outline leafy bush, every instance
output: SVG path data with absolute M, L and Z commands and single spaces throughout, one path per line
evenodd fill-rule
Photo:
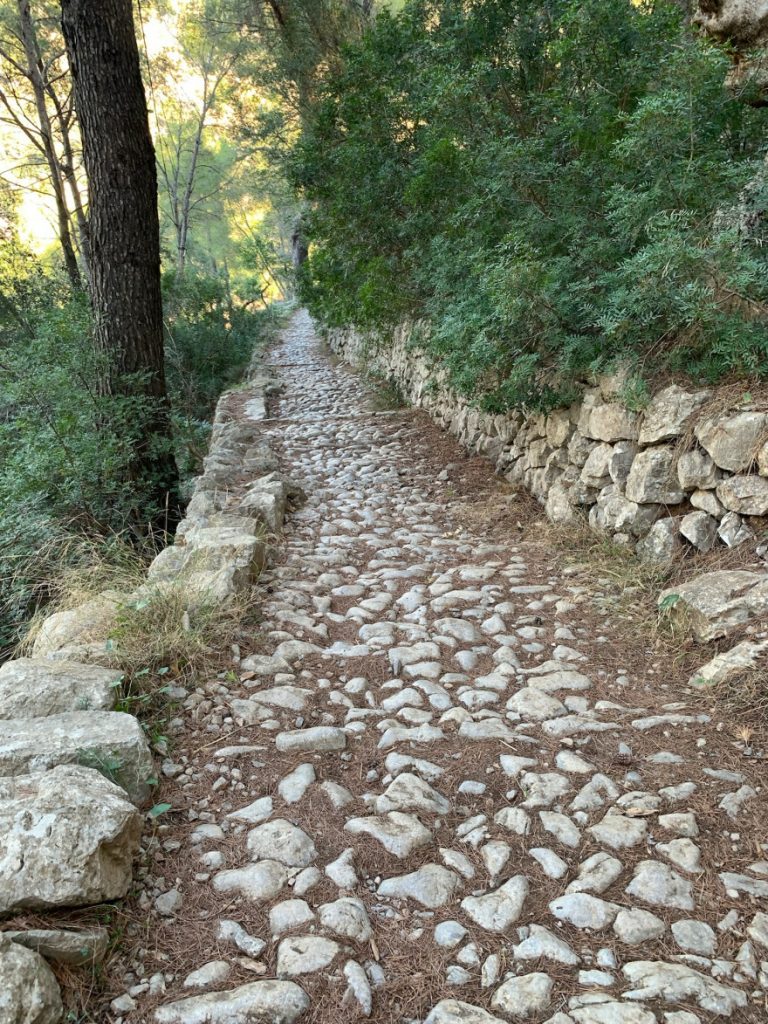
M 11 235 L 0 240 L 0 646 L 0 654 L 16 642 L 26 620 L 57 591 L 62 576 L 114 566 L 119 572 L 128 546 L 139 561 L 154 555 L 153 542 L 135 525 L 150 515 L 149 498 L 126 474 L 132 448 L 140 441 L 149 410 L 135 399 L 105 395 L 100 388 L 100 360 L 90 341 L 90 316 L 85 298 L 72 295 L 58 273 L 23 250 Z M 178 462 L 184 477 L 194 474 L 207 447 L 210 415 L 220 392 L 241 375 L 256 344 L 267 339 L 275 323 L 275 315 L 238 309 L 227 297 L 225 284 L 216 279 L 189 278 L 169 289 L 167 356 Z
M 743 237 L 736 208 L 747 185 L 760 177 L 765 153 L 765 112 L 736 101 L 723 91 L 728 61 L 721 51 L 693 36 L 677 4 L 620 0 L 552 0 L 534 5 L 520 0 L 408 0 L 397 16 L 384 13 L 325 78 L 319 100 L 292 158 L 292 178 L 311 203 L 311 254 L 301 288 L 313 312 L 326 324 L 384 331 L 405 318 L 427 318 L 428 346 L 450 369 L 454 385 L 499 410 L 520 404 L 544 407 L 569 399 L 580 376 L 628 360 L 639 378 L 667 366 L 710 381 L 729 374 L 764 375 L 768 372 L 768 269 L 760 237 Z M 759 224 L 766 208 L 766 190 L 751 186 L 752 221 Z

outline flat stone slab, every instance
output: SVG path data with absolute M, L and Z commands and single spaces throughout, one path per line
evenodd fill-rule
M 261 980 L 231 990 L 190 997 L 161 1007 L 155 1011 L 154 1018 L 156 1024 L 258 1024 L 293 1024 L 309 1007 L 309 998 L 300 986 L 288 981 Z
M 64 661 L 53 661 L 42 658 L 20 658 L 6 663 L 0 667 L 0 720 L 38 718 L 67 712 L 89 710 L 111 710 L 114 706 L 120 672 L 93 665 Z
M 0 779 L 0 914 L 30 909 L 91 905 L 123 897 L 131 884 L 133 859 L 137 853 L 142 822 L 141 816 L 122 790 L 93 769 L 68 765 L 56 767 L 45 773 Z
M 134 803 L 141 804 L 148 798 L 151 788 L 149 783 L 154 771 L 151 753 L 141 726 L 133 716 L 118 712 L 96 711 L 81 711 L 49 716 L 45 718 L 0 722 L 0 778 L 39 773 L 60 765 L 82 765 L 93 768 L 123 788 Z

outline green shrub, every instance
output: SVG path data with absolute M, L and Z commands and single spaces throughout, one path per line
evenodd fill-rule
M 384 13 L 325 78 L 320 98 L 293 155 L 292 177 L 311 204 L 311 253 L 301 289 L 311 309 L 326 325 L 385 330 L 408 317 L 429 320 L 428 346 L 449 367 L 454 385 L 498 411 L 516 405 L 547 407 L 571 398 L 580 376 L 629 361 L 639 379 L 667 366 L 710 381 L 728 374 L 764 376 L 768 371 L 768 273 L 761 238 L 743 239 L 728 212 L 763 168 L 766 114 L 728 97 L 723 86 L 729 60 L 721 51 L 692 35 L 677 4 L 620 0 L 555 0 L 534 5 L 520 0 L 408 0 L 397 17 Z M 753 219 L 764 217 L 767 190 L 751 187 Z

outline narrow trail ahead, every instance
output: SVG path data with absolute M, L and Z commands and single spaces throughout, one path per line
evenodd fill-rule
M 693 1024 L 726 1018 L 743 1023 L 766 1021 L 768 854 L 758 763 L 742 757 L 731 733 L 681 689 L 669 667 L 633 656 L 625 665 L 606 617 L 581 585 L 538 545 L 520 543 L 493 520 L 501 489 L 488 464 L 469 458 L 416 411 L 375 412 L 370 387 L 326 355 L 305 313 L 298 313 L 271 356 L 283 392 L 262 430 L 308 499 L 290 518 L 280 560 L 258 583 L 264 596 L 262 633 L 234 682 L 214 681 L 187 700 L 185 730 L 164 769 L 173 806 L 187 807 L 183 828 L 160 834 L 160 850 L 144 895 L 147 921 L 137 1007 L 125 1019 L 174 1024 L 370 1020 L 459 1024 L 521 1020 L 561 1024 Z M 483 495 L 488 518 L 467 514 Z

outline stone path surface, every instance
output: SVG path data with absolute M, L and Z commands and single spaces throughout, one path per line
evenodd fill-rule
M 231 678 L 213 680 L 186 697 L 174 747 L 162 768 L 166 798 L 182 811 L 182 828 L 161 825 L 141 898 L 147 919 L 140 965 L 125 977 L 126 993 L 112 1003 L 111 1019 L 181 1024 L 359 1020 L 398 1024 L 485 1024 L 526 1021 L 560 1024 L 694 1024 L 719 1020 L 768 1021 L 768 854 L 761 760 L 751 760 L 718 718 L 669 681 L 663 664 L 623 663 L 605 611 L 551 558 L 477 517 L 469 521 L 456 491 L 461 452 L 422 418 L 411 410 L 375 411 L 371 387 L 326 355 L 305 313 L 297 313 L 271 357 L 282 391 L 262 429 L 308 499 L 290 518 L 280 559 L 261 579 L 263 627 Z

